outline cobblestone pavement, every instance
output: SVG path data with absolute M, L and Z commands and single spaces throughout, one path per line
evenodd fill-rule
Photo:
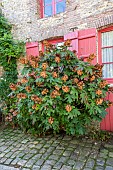
M 98 142 L 87 138 L 77 139 L 74 137 L 63 135 L 52 136 L 52 135 L 44 137 L 33 137 L 29 135 L 27 135 L 18 130 L 6 129 L 2 130 L 0 130 L 0 170 L 113 170 L 113 140 L 110 141 L 112 142 L 101 143 L 99 140 Z

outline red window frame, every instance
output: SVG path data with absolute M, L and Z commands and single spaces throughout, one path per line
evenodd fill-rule
M 45 17 L 44 12 L 45 5 L 46 6 L 52 5 L 52 15 L 50 16 L 52 16 L 56 14 L 57 14 L 56 11 L 56 4 L 59 2 L 63 2 L 64 1 L 65 2 L 67 0 L 52 0 L 52 3 L 47 3 L 49 4 L 44 5 L 44 0 L 40 0 L 41 12 L 41 18 L 44 18 Z
M 58 43 L 64 42 L 64 38 L 63 37 L 61 38 L 51 40 L 47 40 L 49 43 L 54 45 Z M 44 53 L 44 44 L 42 42 L 42 50 Z
M 113 48 L 113 46 L 110 46 L 102 47 L 102 33 L 113 31 L 113 26 L 107 28 L 105 28 L 101 30 L 99 30 L 98 35 L 98 62 L 101 64 L 112 64 L 113 62 L 108 62 L 102 63 L 102 49 L 109 48 Z M 109 82 L 107 83 L 113 83 L 113 78 L 103 78 L 105 79 Z

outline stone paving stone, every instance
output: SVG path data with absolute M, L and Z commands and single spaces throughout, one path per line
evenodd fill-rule
M 46 165 L 42 166 L 40 170 L 52 170 L 52 167 L 49 165 Z
M 93 168 L 95 163 L 95 160 L 89 158 L 86 163 L 85 167 Z
M 45 152 L 44 155 L 43 153 L 41 158 L 45 160 L 49 158 L 48 157 L 52 154 L 51 153 Z
M 2 152 L 6 150 L 7 148 L 7 146 L 3 146 L 3 144 L 0 148 L 1 153 Z
M 59 155 L 55 155 L 53 154 L 49 156 L 48 159 L 58 160 L 60 157 Z
M 96 161 L 96 165 L 104 166 L 105 165 L 105 161 L 107 161 L 103 158 L 97 158 Z
M 13 166 L 17 164 L 17 162 L 19 162 L 21 158 L 15 158 L 11 163 L 12 167 Z
M 113 159 L 113 152 L 109 152 L 109 157 L 112 157 Z
M 71 147 L 67 147 L 67 151 L 73 151 L 73 148 Z
M 55 155 L 62 155 L 63 153 L 63 151 L 61 150 L 54 150 L 53 153 Z
M 63 165 L 63 163 L 58 161 L 53 167 L 54 169 L 58 169 L 59 170 Z
M 107 154 L 100 152 L 102 153 L 99 153 L 98 157 L 105 158 L 105 159 L 109 156 Z
M 104 147 L 110 149 L 108 148 L 112 148 L 113 150 L 113 145 L 107 144 L 105 144 Z
M 69 157 L 70 156 L 72 152 L 70 151 L 65 151 L 64 153 L 63 151 L 63 156 L 65 156 Z
M 88 148 L 83 147 L 82 149 L 82 146 L 79 150 L 79 155 L 81 156 L 85 156 L 86 159 L 92 152 L 92 149 L 88 150 L 86 149 Z
M 76 144 L 74 145 L 78 144 L 78 142 L 76 138 L 74 140 L 74 136 L 72 140 L 70 140 L 70 144 Z
M 93 144 L 92 143 L 89 143 L 85 144 L 85 147 L 89 149 L 90 148 L 92 148 Z
M 5 158 L 0 159 L 0 164 L 2 164 L 8 159 L 4 157 Z
M 84 162 L 84 164 L 87 160 L 88 159 L 84 156 L 86 155 L 81 155 L 83 156 L 79 156 L 77 160 L 80 161 Z
M 106 164 L 112 166 L 113 168 L 113 158 L 108 158 L 106 162 Z
M 9 165 L 13 160 L 14 159 L 8 158 L 4 163 L 5 165 Z
M 79 146 L 84 147 L 84 146 L 87 147 L 86 143 L 82 142 L 80 143 L 79 141 Z M 91 144 L 91 146 L 92 146 L 92 145 Z
M 43 155 L 41 154 L 36 154 L 31 158 L 37 160 Z M 27 155 L 26 156 L 27 158 Z
M 75 165 L 75 161 L 70 159 L 69 159 L 66 163 L 71 166 Z
M 0 165 L 0 170 L 19 170 L 19 168 L 9 167 L 4 165 Z
M 39 144 L 35 146 L 35 148 L 40 149 L 43 147 L 43 144 Z
M 95 170 L 104 170 L 104 167 L 100 166 L 95 166 Z
M 0 133 L 0 164 L 2 164 L 2 166 L 7 164 L 9 168 L 13 168 L 14 166 L 16 169 L 23 170 L 55 170 L 89 170 L 103 170 L 101 169 L 108 170 L 113 170 L 113 151 L 112 144 L 107 143 L 106 142 L 105 147 L 101 148 L 101 142 L 95 142 L 92 140 L 87 139 L 89 138 L 76 139 L 76 137 L 72 137 L 63 135 L 57 135 L 55 136 L 51 135 L 43 137 L 38 138 L 33 136 L 23 134 L 21 131 L 17 130 L 10 130 L 8 129 Z M 9 169 L 4 169 L 7 170 Z
M 23 167 L 27 162 L 28 161 L 22 159 L 18 161 L 18 165 L 22 166 Z
M 29 153 L 34 154 L 38 153 L 38 150 L 36 149 L 31 149 L 29 152 Z M 44 151 L 45 153 L 45 150 Z
M 18 155 L 19 158 L 23 158 L 23 157 L 25 154 L 26 153 L 20 152 Z
M 65 147 L 60 144 L 55 148 L 58 150 L 65 150 Z
M 41 148 L 38 152 L 38 153 L 43 154 L 47 151 L 46 150 L 45 148 Z
M 36 164 L 34 165 L 42 166 L 45 161 L 46 160 L 40 159 L 34 163 Z
M 76 161 L 75 165 L 73 167 L 74 170 L 79 170 L 83 169 L 83 168 L 85 164 L 85 163 L 80 161 Z
M 8 149 L 5 149 L 4 152 L 6 153 L 10 152 L 10 151 L 9 147 Z M 4 145 L 5 145 L 5 144 L 4 143 Z
M 48 148 L 52 145 L 50 144 L 46 144 L 42 147 L 44 148 Z
M 37 165 L 37 167 L 35 164 L 32 168 L 32 170 L 39 170 L 40 168 L 41 167 Z M 22 170 L 23 170 L 23 169 L 22 168 Z
M 84 170 L 92 170 L 92 168 L 86 167 L 84 168 L 82 169 Z M 73 168 L 73 170 L 74 170 L 74 169 Z
M 66 163 L 69 158 L 70 157 L 67 157 L 61 156 L 59 160 L 59 162 Z
M 77 160 L 79 155 L 79 152 L 74 152 L 76 151 L 72 152 L 71 156 L 69 157 L 73 160 Z
M 113 167 L 109 166 L 107 166 L 106 165 L 105 170 L 113 170 Z
M 57 147 L 51 146 L 50 145 L 49 149 L 46 149 L 46 152 L 50 152 L 49 153 L 54 151 L 56 148 Z
M 4 157 L 6 155 L 7 154 L 3 152 L 1 153 L 0 154 L 0 158 Z
M 34 165 L 35 165 L 36 160 L 31 159 L 23 166 L 29 168 L 30 168 Z
M 62 170 L 72 170 L 72 167 L 64 165 L 63 165 L 61 169 Z
M 69 141 L 73 140 L 72 139 L 72 137 L 70 136 L 65 135 L 62 140 Z
M 49 165 L 54 166 L 56 162 L 55 160 L 46 160 L 44 164 L 48 164 Z
M 25 144 L 30 141 L 28 140 L 24 139 L 26 140 L 24 140 L 20 143 Z
M 12 155 L 13 155 L 13 152 L 11 150 L 10 152 L 5 154 L 5 157 L 8 158 Z
M 107 149 L 103 149 L 99 152 L 101 153 L 105 153 L 103 154 L 108 155 L 108 151 L 109 152 Z
M 78 144 L 68 143 L 63 145 L 69 147 L 74 148 L 72 149 L 78 148 Z

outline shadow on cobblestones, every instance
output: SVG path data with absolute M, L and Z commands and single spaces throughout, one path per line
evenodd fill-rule
M 113 139 L 107 142 L 95 141 L 87 138 L 83 138 L 79 139 L 65 135 L 55 135 L 57 136 L 50 135 L 43 137 L 36 137 L 24 134 L 22 131 L 18 130 L 14 130 L 9 128 L 1 129 L 0 127 L 0 170 L 113 170 Z

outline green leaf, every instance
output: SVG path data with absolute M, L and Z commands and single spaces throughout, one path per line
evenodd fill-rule
M 102 108 L 100 115 L 102 118 L 106 118 L 105 117 L 107 113 L 107 111 L 106 111 L 103 109 Z
M 74 118 L 80 115 L 81 114 L 79 110 L 76 108 L 75 108 L 69 113 L 68 118 L 74 119 L 72 118 Z

